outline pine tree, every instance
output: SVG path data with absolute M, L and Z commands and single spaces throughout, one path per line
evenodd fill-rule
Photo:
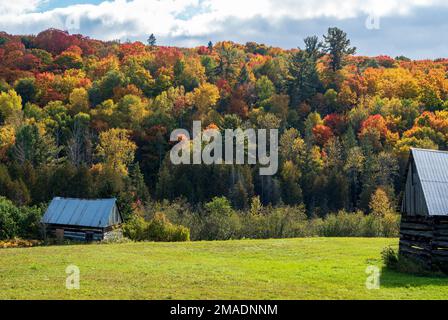
M 135 192 L 136 201 L 137 200 L 143 202 L 148 200 L 149 198 L 149 192 L 144 180 L 144 177 L 140 169 L 139 163 L 138 162 L 136 163 L 131 165 L 129 169 L 129 175 L 130 189 Z
M 347 40 L 347 34 L 339 28 L 333 27 L 335 28 L 329 28 L 327 35 L 324 35 L 324 51 L 330 55 L 331 59 L 330 66 L 334 72 L 341 69 L 344 63 L 344 59 L 347 55 L 351 55 L 356 53 L 356 47 L 351 47 L 349 38 Z
M 156 38 L 153 33 L 152 33 L 147 40 L 148 45 L 152 47 L 155 46 L 157 41 Z
M 322 86 L 316 66 L 317 60 L 321 55 L 320 48 L 321 46 L 318 42 L 317 37 L 309 37 L 304 40 L 306 46 L 304 50 L 299 51 L 293 55 L 290 61 L 289 68 L 288 90 L 291 98 L 291 102 L 293 106 L 297 105 L 301 102 L 311 99 L 316 93 L 322 90 Z
M 246 209 L 248 206 L 249 201 L 247 192 L 244 185 L 241 181 L 238 181 L 232 188 L 230 192 L 229 198 L 232 203 L 233 207 L 237 208 L 238 209 Z

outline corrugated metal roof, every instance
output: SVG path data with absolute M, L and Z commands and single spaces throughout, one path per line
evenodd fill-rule
M 48 224 L 67 225 L 104 228 L 121 222 L 121 219 L 116 209 L 116 199 L 104 199 L 92 200 L 60 198 L 59 197 L 52 200 L 45 214 L 42 219 L 42 223 Z
M 419 178 L 422 185 L 423 191 L 428 209 L 429 215 L 435 216 L 440 215 L 448 215 L 448 152 L 443 151 L 419 149 L 412 149 L 412 156 L 414 160 Z

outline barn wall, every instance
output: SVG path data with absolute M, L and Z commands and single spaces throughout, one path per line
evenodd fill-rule
M 428 216 L 428 211 L 427 206 L 422 186 L 414 161 L 412 160 L 410 164 L 407 177 L 404 197 L 403 198 L 402 213 L 411 216 Z
M 114 240 L 123 238 L 123 232 L 120 225 L 104 228 L 95 228 L 81 227 L 62 225 L 45 225 L 45 233 L 47 237 L 52 237 L 56 238 L 60 240 L 64 239 L 76 241 L 87 241 L 87 236 L 89 233 L 89 240 L 91 241 Z
M 119 224 L 123 223 L 121 216 L 118 209 L 116 205 L 114 205 L 111 215 L 111 221 L 109 225 L 112 226 L 119 225 Z
M 440 269 L 441 271 L 448 272 L 448 217 L 441 217 L 403 216 L 401 220 L 400 234 L 399 251 L 400 255 L 409 258 L 418 262 L 427 269 Z
M 78 227 L 68 226 L 50 225 L 46 225 L 46 236 L 55 237 L 59 239 L 63 238 L 64 239 L 75 241 L 87 241 L 87 234 L 91 234 L 91 241 L 100 241 L 103 239 L 104 233 L 102 229 L 98 229 Z

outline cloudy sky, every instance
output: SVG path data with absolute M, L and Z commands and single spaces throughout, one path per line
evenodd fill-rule
M 323 35 L 329 26 L 336 26 L 345 30 L 358 48 L 358 54 L 373 56 L 383 54 L 392 56 L 403 55 L 413 58 L 429 58 L 448 57 L 448 46 L 446 42 L 448 31 L 448 0 L 442 0 L 108 0 L 0 0 L 0 31 L 18 34 L 34 34 L 51 27 L 67 30 L 73 33 L 81 33 L 97 39 L 146 40 L 149 34 L 154 33 L 158 40 L 158 44 L 186 46 L 206 45 L 208 41 L 231 40 L 242 43 L 253 41 L 286 48 L 301 46 L 303 38 L 308 35 Z

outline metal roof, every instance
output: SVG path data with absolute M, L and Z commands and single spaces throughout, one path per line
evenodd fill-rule
M 416 166 L 418 175 L 420 180 L 428 209 L 429 215 L 435 216 L 440 215 L 448 215 L 448 152 L 443 151 L 419 149 L 412 149 L 412 157 Z
M 52 200 L 46 212 L 43 217 L 41 222 L 45 224 L 67 225 L 102 228 L 111 226 L 122 222 L 121 217 L 116 207 L 116 199 L 103 199 L 93 200 L 75 199 L 61 198 L 57 197 Z

